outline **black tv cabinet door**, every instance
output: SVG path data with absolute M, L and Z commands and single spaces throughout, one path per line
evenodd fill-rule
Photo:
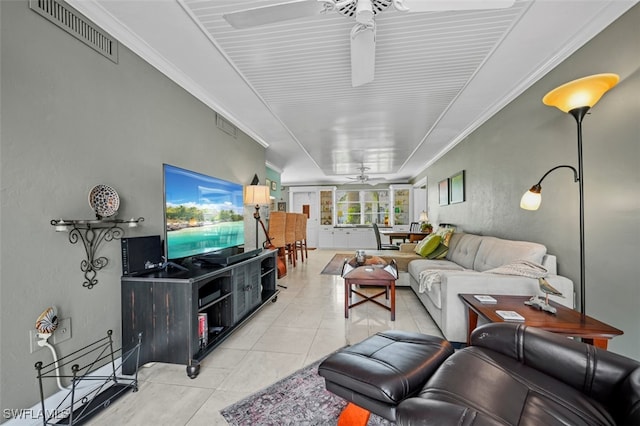
M 191 355 L 192 340 L 197 338 L 197 327 L 194 328 L 193 317 L 194 300 L 192 298 L 191 284 L 182 282 L 142 281 L 122 281 L 122 318 L 123 346 L 125 350 L 135 346 L 138 333 L 143 332 L 139 366 L 152 361 L 183 364 L 189 362 Z M 130 359 L 123 367 L 123 374 L 129 374 L 135 370 L 134 359 Z

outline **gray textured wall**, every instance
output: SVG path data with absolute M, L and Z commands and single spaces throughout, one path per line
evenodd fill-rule
M 235 139 L 216 129 L 214 112 L 121 45 L 119 64 L 111 62 L 30 10 L 26 1 L 4 1 L 0 3 L 1 16 L 1 131 L 0 302 L 0 392 L 2 408 L 26 408 L 39 401 L 34 363 L 39 360 L 50 362 L 51 354 L 44 349 L 30 356 L 28 334 L 40 312 L 52 304 L 57 306 L 62 318 L 72 317 L 73 338 L 57 346 L 61 353 L 67 354 L 105 335 L 107 329 L 113 329 L 120 344 L 120 285 L 121 265 L 118 242 L 107 243 L 98 252 L 110 259 L 110 264 L 98 274 L 99 284 L 91 290 L 84 289 L 79 265 L 83 255 L 82 246 L 70 244 L 65 233 L 55 233 L 49 221 L 55 218 L 92 218 L 93 214 L 87 202 L 87 194 L 94 185 L 102 183 L 114 186 L 121 198 L 120 218 L 145 217 L 144 225 L 128 236 L 162 234 L 162 162 L 168 163 L 248 185 L 256 172 L 264 180 L 265 168 L 264 148 L 242 133 Z
M 434 223 L 447 222 L 457 224 L 465 231 L 508 238 L 535 241 L 545 244 L 550 252 L 558 256 L 559 273 L 570 277 L 579 288 L 578 188 L 569 169 L 559 169 L 543 181 L 543 203 L 537 212 L 519 209 L 520 196 L 552 167 L 562 164 L 577 166 L 577 131 L 574 117 L 542 104 L 541 99 L 549 90 L 574 79 L 597 73 L 612 72 L 620 75 L 622 81 L 603 97 L 583 122 L 585 212 L 586 298 L 586 313 L 625 331 L 624 336 L 613 338 L 608 348 L 640 360 L 640 282 L 637 271 L 640 249 L 640 53 L 640 6 L 636 6 L 515 100 L 426 170 L 429 184 L 429 217 Z M 447 206 L 438 206 L 438 182 L 461 170 L 466 170 L 466 202 Z

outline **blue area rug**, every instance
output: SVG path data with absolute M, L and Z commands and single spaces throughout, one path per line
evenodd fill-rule
M 324 379 L 316 373 L 321 360 L 312 364 L 299 370 L 291 375 L 248 397 L 223 409 L 221 413 L 230 425 L 236 426 L 255 425 L 335 425 L 342 410 L 347 404 L 345 400 L 329 392 L 325 388 Z M 372 413 L 367 425 L 374 426 L 395 424 Z

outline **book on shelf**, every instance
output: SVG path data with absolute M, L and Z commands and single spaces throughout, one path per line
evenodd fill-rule
M 205 347 L 208 343 L 208 322 L 207 313 L 198 313 L 198 329 L 199 343 L 200 347 Z
M 507 321 L 524 321 L 525 319 L 523 316 L 518 313 L 514 311 L 496 310 L 496 314 L 498 315 L 503 319 Z
M 474 298 L 484 304 L 496 304 L 497 302 L 498 301 L 494 298 L 490 296 L 486 295 L 474 295 Z

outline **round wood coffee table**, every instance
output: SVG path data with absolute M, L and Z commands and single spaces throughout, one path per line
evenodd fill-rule
M 396 262 L 393 259 L 389 265 L 383 258 L 375 256 L 366 256 L 364 264 L 358 264 L 355 259 L 345 260 L 342 276 L 345 284 L 345 318 L 349 318 L 349 309 L 369 301 L 374 303 L 390 311 L 391 313 L 391 320 L 395 322 L 395 285 L 398 275 Z M 354 285 L 369 286 L 381 286 L 385 289 L 373 295 L 369 296 L 358 291 L 353 288 Z M 382 295 L 386 295 L 386 299 L 390 299 L 390 306 L 374 299 Z M 354 293 L 363 298 L 363 299 L 352 304 L 352 295 Z

